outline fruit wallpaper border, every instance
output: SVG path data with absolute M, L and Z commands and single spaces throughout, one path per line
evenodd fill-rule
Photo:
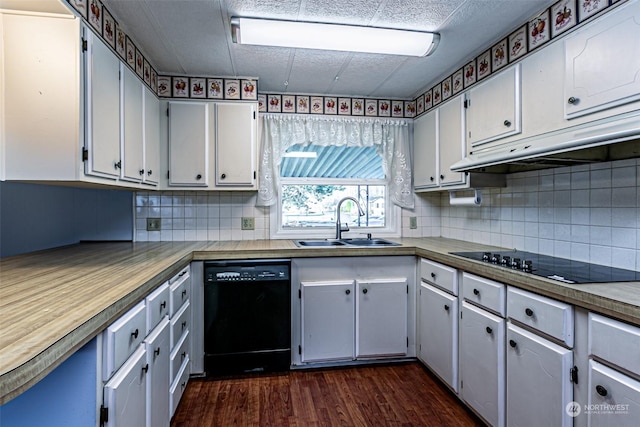
M 116 21 L 100 0 L 66 0 L 90 26 L 159 97 L 172 98 L 235 100 L 258 100 L 259 112 L 364 116 L 383 117 L 414 118 L 434 108 L 446 100 L 498 71 L 510 63 L 520 59 L 546 43 L 600 13 L 616 3 L 621 3 L 627 0 L 559 0 L 449 76 L 413 100 L 372 99 L 349 97 L 258 93 L 258 80 L 254 78 L 223 78 L 176 76 L 160 76 Z

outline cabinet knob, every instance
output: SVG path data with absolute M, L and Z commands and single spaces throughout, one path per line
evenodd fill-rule
M 506 120 L 503 122 L 504 126 L 509 127 L 511 126 L 511 121 L 507 120 Z
M 181 360 L 184 360 L 186 357 L 186 352 L 187 351 L 181 353 Z
M 221 174 L 221 179 L 225 179 L 226 178 L 226 174 L 222 173 L 224 174 Z
M 146 364 L 142 367 L 142 371 L 145 375 L 147 373 L 149 369 L 149 365 L 147 364 Z
M 445 177 L 442 173 L 440 176 L 440 179 L 444 179 Z
M 183 321 L 181 325 L 181 326 L 183 330 L 185 329 L 187 325 L 187 321 Z
M 448 312 L 449 310 L 449 306 L 445 304 L 444 306 L 444 310 Z
M 367 288 L 364 288 L 363 291 L 364 294 L 367 294 L 368 291 Z
M 509 345 L 513 348 L 515 348 L 517 345 L 517 343 L 513 340 L 509 340 Z
M 431 274 L 430 274 L 433 280 L 434 279 L 436 278 L 436 276 L 435 272 L 431 272 Z
M 579 101 L 579 99 L 575 97 L 571 96 L 573 97 L 569 97 L 567 101 L 568 103 L 574 105 L 578 103 Z
M 477 296 L 478 294 L 479 296 L 480 292 L 478 289 L 474 288 L 473 290 L 473 294 Z
M 489 334 L 492 334 L 492 328 L 487 326 L 486 328 L 486 332 Z
M 202 176 L 201 174 L 197 174 L 196 179 L 199 180 L 203 177 Z
M 345 291 L 346 295 L 349 295 L 350 294 L 350 290 L 348 289 Z
M 144 169 L 140 169 L 139 172 L 139 173 L 141 176 L 144 175 L 144 171 L 145 173 Z
M 139 334 L 139 331 L 136 327 L 135 331 L 132 332 L 131 335 L 134 339 L 137 339 Z
M 526 308 L 525 310 L 525 314 L 529 317 L 532 317 L 534 313 L 530 308 Z
M 147 172 L 147 175 L 150 176 L 152 175 L 152 171 L 150 168 Z
M 184 299 L 187 294 L 187 290 L 185 289 L 183 289 L 181 295 L 182 299 Z
M 434 177 L 432 176 L 430 177 L 430 181 L 434 182 L 432 181 L 434 181 Z
M 120 169 L 121 167 L 121 160 L 119 161 L 114 163 L 114 169 Z
M 154 351 L 154 356 L 159 356 L 160 352 L 160 347 L 157 347 Z
M 167 304 L 166 301 L 164 301 L 160 304 L 160 308 L 162 309 L 165 309 Z
M 604 397 L 607 396 L 608 392 L 606 388 L 605 387 L 601 385 L 597 385 L 596 387 L 596 391 L 599 395 Z

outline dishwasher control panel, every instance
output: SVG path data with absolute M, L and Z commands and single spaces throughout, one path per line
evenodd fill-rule
M 245 261 L 241 263 L 219 262 L 211 262 L 205 263 L 205 283 L 222 282 L 240 282 L 263 281 L 272 281 L 276 280 L 281 281 L 288 281 L 290 276 L 290 263 L 277 263 L 249 262 Z

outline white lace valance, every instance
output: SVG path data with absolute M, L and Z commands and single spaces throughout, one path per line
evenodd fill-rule
M 402 207 L 413 208 L 414 202 L 412 187 L 412 176 L 407 121 L 390 119 L 291 115 L 287 114 L 266 114 L 261 116 L 262 122 L 262 133 L 260 153 L 260 179 L 258 199 L 258 205 L 268 206 L 276 203 L 279 184 L 279 174 L 282 158 L 287 149 L 297 144 L 304 145 L 311 144 L 325 146 L 329 145 L 362 147 L 375 146 L 382 159 L 382 166 L 387 182 L 390 199 L 393 203 Z

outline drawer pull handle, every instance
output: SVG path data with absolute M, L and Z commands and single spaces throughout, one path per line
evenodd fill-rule
M 183 331 L 185 329 L 187 325 L 187 321 L 183 321 L 181 325 Z
M 512 348 L 516 348 L 517 344 L 514 340 L 510 340 L 509 343 L 509 344 Z
M 149 369 L 149 365 L 147 364 L 146 364 L 142 367 L 142 371 L 145 375 L 147 373 Z
M 159 356 L 160 352 L 160 347 L 159 347 L 155 349 L 154 352 L 154 356 Z
M 492 328 L 487 326 L 486 328 L 486 332 L 489 334 L 492 334 Z
M 436 276 L 435 272 L 431 272 L 431 274 L 430 274 L 433 280 L 434 279 L 435 281 Z
M 345 291 L 346 295 L 349 295 L 350 294 L 350 290 L 348 289 Z
M 165 309 L 166 307 L 166 301 L 164 301 L 160 304 L 160 308 L 162 309 Z
M 139 334 L 139 331 L 136 327 L 135 331 L 132 332 L 131 335 L 134 339 L 137 339 Z
M 187 270 L 183 271 L 180 273 L 179 273 L 178 277 L 181 277 L 186 274 L 187 271 L 185 271 Z
M 599 395 L 603 397 L 607 396 L 608 392 L 606 388 L 604 386 L 598 385 L 596 387 L 596 391 Z
M 364 288 L 363 291 L 364 294 L 367 294 L 368 291 L 367 288 Z
M 473 294 L 477 296 L 481 293 L 480 292 L 479 290 L 474 288 L 473 293 Z
M 534 313 L 530 308 L 526 308 L 525 310 L 525 314 L 529 317 L 532 317 Z
M 183 388 L 184 389 L 186 385 L 186 382 L 182 382 L 181 384 L 181 388 Z
M 184 300 L 185 295 L 186 297 L 187 291 L 186 289 L 182 291 L 181 295 Z
M 444 310 L 448 312 L 449 310 L 449 306 L 445 304 L 444 306 Z
M 181 360 L 184 360 L 186 357 L 186 352 L 187 351 L 181 353 Z

